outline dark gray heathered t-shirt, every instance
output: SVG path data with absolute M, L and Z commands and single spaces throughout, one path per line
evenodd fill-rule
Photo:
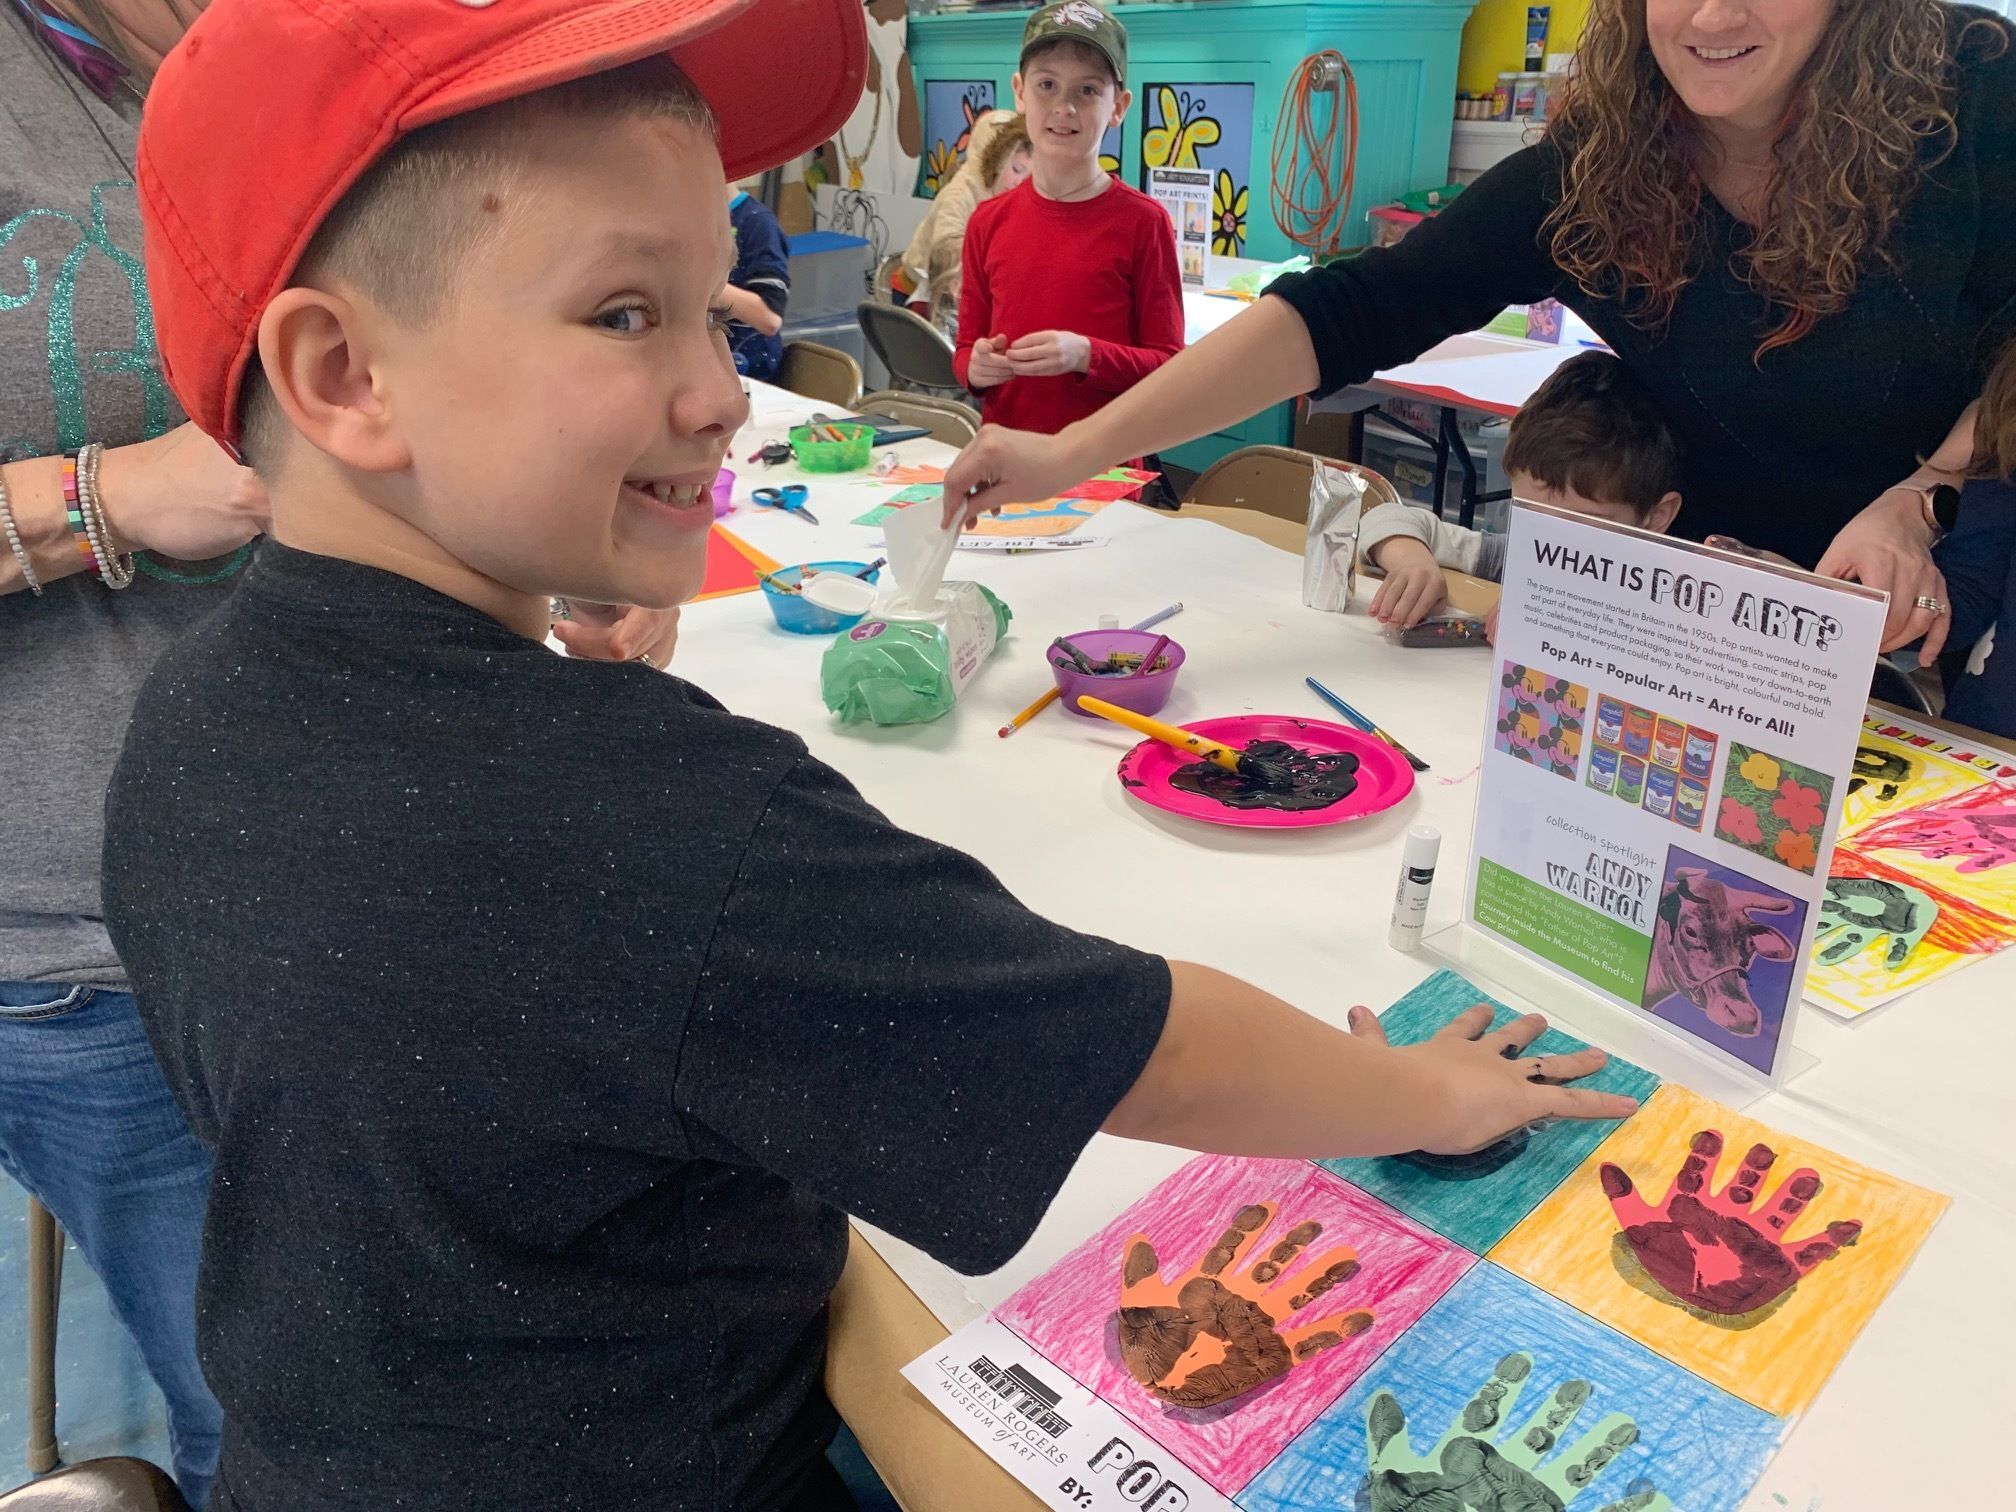
M 159 371 L 141 274 L 141 242 L 131 166 L 137 110 L 106 107 L 48 55 L 8 0 L 0 0 L 0 460 L 47 455 L 91 441 L 117 446 L 152 438 L 184 419 Z M 82 573 L 51 583 L 39 598 L 26 591 L 0 596 L 0 979 L 119 986 L 125 981 L 100 916 L 99 866 L 103 791 L 138 687 L 161 649 L 222 598 L 229 585 L 179 586 L 144 577 L 117 595 Z
M 1022 907 L 975 860 L 896 828 L 787 732 L 732 715 L 691 684 L 640 666 L 569 660 L 408 579 L 268 543 L 230 600 L 162 657 L 142 694 L 110 791 L 107 911 L 169 1084 L 216 1161 L 198 1295 L 203 1367 L 227 1414 L 212 1512 L 500 1512 L 739 1512 L 776 1507 L 820 1446 L 825 1303 L 844 1256 L 846 1209 L 968 1272 L 996 1268 L 1024 1243 L 1085 1143 L 1138 1075 L 1162 1032 L 1171 986 L 1163 960 L 1057 926 Z

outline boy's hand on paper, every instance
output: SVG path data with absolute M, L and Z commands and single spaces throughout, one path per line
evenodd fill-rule
M 1626 1118 L 1638 1109 L 1631 1097 L 1564 1085 L 1600 1070 L 1607 1061 L 1606 1052 L 1592 1047 L 1568 1054 L 1527 1056 L 1522 1053 L 1547 1029 L 1544 1017 L 1528 1014 L 1491 1030 L 1492 1009 L 1481 1003 L 1459 1015 L 1427 1041 L 1394 1049 L 1426 1073 L 1432 1125 L 1418 1148 L 1432 1154 L 1462 1154 L 1482 1149 L 1525 1125 L 1547 1119 L 1605 1120 Z M 1356 1005 L 1348 1013 L 1351 1034 L 1384 1045 L 1388 1042 L 1376 1013 Z
M 1278 1211 L 1273 1203 L 1254 1203 L 1232 1214 L 1219 1238 L 1191 1268 L 1171 1282 L 1162 1280 L 1158 1257 L 1147 1234 L 1134 1234 L 1124 1250 L 1116 1334 L 1124 1365 L 1135 1380 L 1166 1403 L 1187 1408 L 1210 1408 L 1287 1373 L 1296 1365 L 1370 1328 L 1375 1316 L 1363 1308 L 1284 1330 L 1277 1326 L 1284 1317 L 1315 1318 L 1330 1311 L 1323 1295 L 1353 1279 L 1360 1267 L 1353 1247 L 1336 1246 L 1297 1266 L 1305 1248 L 1323 1232 L 1320 1222 L 1298 1221 L 1276 1235 L 1266 1250 L 1243 1254 L 1270 1226 Z
M 1021 336 L 1007 348 L 1006 358 L 1015 376 L 1054 376 L 1083 373 L 1089 369 L 1091 346 L 1087 337 L 1071 331 L 1047 330 Z
M 1099 470 L 1076 459 L 1063 434 L 1043 435 L 986 425 L 947 469 L 943 482 L 944 520 L 948 527 L 955 519 L 969 525 L 983 514 L 1010 504 L 1039 501 L 1054 497 Z
M 649 657 L 650 664 L 662 670 L 668 666 L 676 646 L 680 609 L 650 609 L 633 606 L 608 606 L 569 601 L 571 619 L 554 622 L 552 630 L 573 658 L 615 661 L 636 661 Z
M 1016 375 L 1016 371 L 1003 354 L 1007 346 L 1006 337 L 980 338 L 975 342 L 969 355 L 968 372 L 968 386 L 975 388 L 999 386 Z
M 1918 656 L 1920 667 L 1933 666 L 1950 629 L 1950 608 L 1935 613 L 1916 602 L 1923 597 L 1942 605 L 1950 604 L 1944 579 L 1930 555 L 1931 536 L 1917 495 L 1893 489 L 1862 510 L 1838 533 L 1815 569 L 1819 574 L 1857 582 L 1889 592 L 1889 601 L 1880 650 L 1886 653 L 1924 637 Z
M 1757 1199 L 1777 1153 L 1762 1143 L 1752 1146 L 1726 1187 L 1710 1192 L 1725 1142 L 1717 1130 L 1698 1131 L 1663 1203 L 1655 1208 L 1639 1197 L 1629 1176 L 1615 1164 L 1603 1163 L 1598 1174 L 1625 1240 L 1648 1276 L 1681 1304 L 1720 1316 L 1743 1317 L 1776 1302 L 1814 1269 L 1857 1241 L 1864 1226 L 1857 1220 L 1832 1220 L 1823 1231 L 1792 1241 L 1789 1232 L 1807 1225 L 1800 1215 L 1824 1188 L 1820 1176 L 1806 1167 L 1787 1177 L 1765 1202 Z
M 1370 606 L 1370 615 L 1381 623 L 1399 629 L 1408 629 L 1439 609 L 1447 600 L 1446 582 L 1431 552 L 1421 542 L 1405 537 L 1395 537 L 1379 543 L 1374 552 L 1374 561 L 1385 573 L 1385 578 Z
M 150 441 L 105 449 L 98 478 L 102 505 L 119 550 L 145 550 L 181 560 L 200 561 L 233 551 L 269 529 L 269 507 L 266 491 L 255 474 L 232 459 L 220 446 L 191 423 L 185 423 Z

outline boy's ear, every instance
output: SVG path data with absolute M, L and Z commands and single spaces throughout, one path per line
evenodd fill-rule
M 368 345 L 362 338 L 363 318 L 356 305 L 336 294 L 299 286 L 282 291 L 268 306 L 259 323 L 258 344 L 261 367 L 273 398 L 291 425 L 307 442 L 345 465 L 367 472 L 392 472 L 410 464 L 410 453 L 374 383 Z
M 1118 91 L 1115 109 L 1108 125 L 1116 126 L 1121 124 L 1131 106 L 1133 95 L 1131 91 L 1123 87 Z
M 1023 100 L 1024 84 L 1023 75 L 1019 69 L 1011 76 L 1011 93 L 1016 105 L 1017 111 L 1026 113 Z
M 1666 533 L 1681 507 L 1682 497 L 1678 491 L 1669 491 L 1644 514 L 1642 528 L 1658 533 Z

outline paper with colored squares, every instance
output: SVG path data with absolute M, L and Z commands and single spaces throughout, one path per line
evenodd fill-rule
M 1618 1124 L 1545 1124 L 1470 1155 L 1311 1162 L 1205 1157 L 1190 1162 L 1005 1303 L 912 1364 L 904 1375 L 1050 1507 L 1078 1512 L 1534 1512 L 1738 1512 L 1797 1413 L 1807 1407 L 1929 1235 L 1947 1200 L 1740 1115 L 1615 1059 L 1598 1082 L 1641 1099 L 1640 1113 Z M 1393 1043 L 1416 1043 L 1484 996 L 1454 973 L 1440 972 L 1381 1016 Z M 1581 1043 L 1551 1030 L 1539 1053 L 1565 1053 Z

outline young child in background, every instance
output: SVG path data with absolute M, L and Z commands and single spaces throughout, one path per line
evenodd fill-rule
M 1531 396 L 1512 421 L 1502 461 L 1515 496 L 1663 534 L 1681 507 L 1679 447 L 1652 398 L 1614 355 L 1590 350 L 1567 361 Z M 1407 628 L 1439 610 L 1448 598 L 1442 566 L 1496 582 L 1502 575 L 1505 536 L 1448 524 L 1429 508 L 1387 502 L 1367 512 L 1360 530 L 1360 555 L 1384 580 L 1370 607 L 1373 617 L 1396 628 Z
M 1127 40 L 1123 26 L 1089 0 L 1065 0 L 1037 11 L 1025 26 L 1020 65 L 1012 84 L 1032 145 L 1032 170 L 1028 181 L 979 205 L 971 215 L 964 249 L 955 372 L 978 395 L 988 422 L 1049 433 L 1094 412 L 1161 365 L 1184 345 L 1181 287 L 1170 217 L 1154 200 L 1114 178 L 1099 162 L 1103 135 L 1122 120 L 1132 96 L 1125 87 Z
M 1530 1055 L 1538 1016 L 1492 1031 L 1482 1006 L 1427 1043 L 1393 1049 L 1363 1008 L 1342 1033 L 1235 979 L 1072 931 L 1026 910 L 975 860 L 895 827 L 791 734 L 737 717 L 678 677 L 546 651 L 547 598 L 671 606 L 704 580 L 712 479 L 748 410 L 724 340 L 722 182 L 825 141 L 860 94 L 866 30 L 857 0 L 799 0 L 786 51 L 764 6 L 548 0 L 449 10 L 436 0 L 347 0 L 372 26 L 304 28 L 278 0 L 214 0 L 164 69 L 141 131 L 139 177 L 162 361 L 199 426 L 246 451 L 270 489 L 273 533 L 233 597 L 166 653 L 142 692 L 107 803 L 105 910 L 169 1083 L 216 1160 L 199 1291 L 204 1366 L 226 1413 L 212 1512 L 593 1507 L 598 1512 L 827 1512 L 850 1504 L 820 1454 L 835 1421 L 821 1387 L 827 1301 L 846 1254 L 849 1211 L 969 1273 L 996 1269 L 1024 1244 L 1093 1132 L 1281 1158 L 1475 1149 L 1536 1118 L 1627 1116 L 1631 1100 L 1559 1084 L 1597 1070 L 1603 1054 Z M 332 108 L 344 119 L 430 122 L 389 141 L 324 129 Z M 1335 1330 L 1295 1334 L 1304 1354 L 1342 1341 Z
M 1985 386 L 1976 421 L 1972 478 L 1960 491 L 1954 529 L 1933 546 L 1933 560 L 1944 578 L 1951 615 L 1942 666 L 1946 682 L 1945 718 L 2003 737 L 2016 737 L 2016 343 L 2006 348 Z
M 737 370 L 748 378 L 773 380 L 781 366 L 783 347 L 780 334 L 789 299 L 790 281 L 787 239 L 774 215 L 764 203 L 731 183 L 728 189 L 729 220 L 734 241 L 735 262 L 722 298 L 731 318 L 729 341 Z

